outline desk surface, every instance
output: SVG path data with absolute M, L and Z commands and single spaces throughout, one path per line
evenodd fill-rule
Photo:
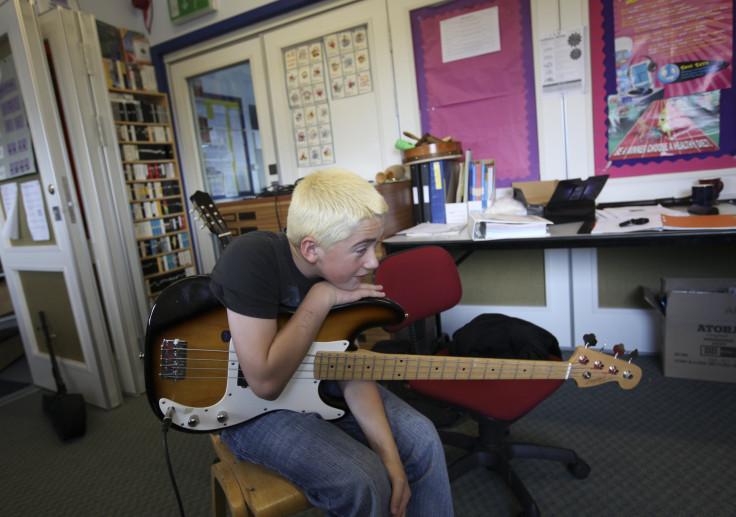
M 623 246 L 674 246 L 732 244 L 736 243 L 736 230 L 639 231 L 635 232 L 602 234 L 578 234 L 582 222 L 549 225 L 549 235 L 543 237 L 502 239 L 475 241 L 471 239 L 467 228 L 456 235 L 448 235 L 413 237 L 395 235 L 382 241 L 387 254 L 404 249 L 426 245 L 437 245 L 450 250 L 476 251 L 480 250 L 521 249 L 588 248 Z M 721 213 L 736 213 L 736 208 L 732 205 L 722 205 Z

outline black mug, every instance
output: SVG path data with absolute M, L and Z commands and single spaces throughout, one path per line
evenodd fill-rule
M 712 207 L 717 197 L 716 187 L 711 184 L 700 184 L 692 186 L 692 200 L 694 205 L 705 207 Z

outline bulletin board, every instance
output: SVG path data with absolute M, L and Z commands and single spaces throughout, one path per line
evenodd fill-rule
M 464 150 L 471 149 L 474 159 L 496 159 L 497 187 L 509 187 L 511 182 L 539 180 L 538 140 L 534 83 L 533 45 L 529 0 L 502 0 L 486 1 L 459 0 L 434 7 L 421 8 L 411 12 L 411 22 L 422 130 L 440 138 L 451 136 L 462 143 Z M 469 22 L 482 18 L 498 22 L 482 26 L 479 41 L 462 41 L 470 31 L 448 36 L 448 24 L 463 23 L 464 16 Z M 480 54 L 453 60 L 447 59 L 448 47 L 466 45 L 470 50 L 489 43 L 487 39 L 498 37 L 497 45 Z
M 377 173 L 401 161 L 400 151 L 394 145 L 400 134 L 397 122 L 398 117 L 386 6 L 385 0 L 363 0 L 317 14 L 265 33 L 263 43 L 272 95 L 272 119 L 279 150 L 279 170 L 281 182 L 288 184 L 326 166 L 348 169 L 367 179 L 374 179 Z M 309 57 L 309 65 L 300 66 L 299 52 L 306 47 Z M 321 90 L 328 101 L 314 102 Z M 302 122 L 307 131 L 302 135 Z M 292 86 L 302 80 L 304 85 Z M 295 69 L 298 76 L 290 77 Z M 332 41 L 336 45 L 333 56 Z M 308 145 L 301 146 L 305 138 Z M 297 107 L 300 101 L 304 110 Z
M 0 182 L 0 203 L 2 207 L 3 223 L 0 232 L 0 237 L 9 239 L 10 245 L 15 246 L 47 245 L 56 243 L 50 218 L 41 189 L 40 177 L 37 173 L 30 177 L 16 178 Z
M 732 0 L 650 0 L 646 2 L 617 2 L 590 0 L 590 25 L 595 174 L 608 174 L 612 177 L 624 177 L 728 168 L 736 166 L 736 96 L 734 88 L 734 5 Z
M 243 111 L 240 98 L 203 94 L 194 98 L 198 118 L 202 160 L 206 173 L 208 189 L 214 200 L 236 197 L 253 193 L 251 173 L 249 166 L 248 152 L 243 135 Z
M 294 145 L 297 151 L 297 163 L 299 167 L 306 167 L 332 164 L 336 161 L 333 140 L 332 117 L 331 112 L 336 100 L 367 94 L 373 92 L 370 51 L 366 24 L 316 38 L 283 49 L 285 79 L 293 128 Z
M 25 106 L 24 106 L 16 71 L 7 36 L 3 36 L 0 40 L 0 181 L 21 176 L 33 174 L 37 172 Z

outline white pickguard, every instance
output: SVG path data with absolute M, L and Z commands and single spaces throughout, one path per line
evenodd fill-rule
M 165 398 L 159 399 L 159 407 L 164 415 L 173 406 L 172 424 L 184 429 L 200 431 L 215 431 L 241 423 L 264 413 L 276 410 L 288 410 L 305 413 L 317 412 L 326 420 L 338 419 L 344 415 L 344 411 L 326 404 L 320 397 L 318 387 L 320 380 L 313 378 L 313 366 L 315 354 L 320 351 L 345 351 L 349 345 L 348 341 L 314 342 L 294 377 L 289 381 L 279 397 L 271 402 L 255 396 L 250 388 L 237 386 L 237 375 L 229 375 L 225 394 L 221 400 L 209 407 L 188 407 Z M 239 365 L 231 340 L 229 347 L 230 370 L 234 371 Z

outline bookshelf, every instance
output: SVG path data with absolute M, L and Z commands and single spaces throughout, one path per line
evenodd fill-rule
M 163 289 L 178 280 L 196 273 L 191 245 L 191 235 L 187 219 L 186 208 L 171 120 L 168 96 L 164 93 L 116 88 L 110 88 L 110 97 L 127 189 L 128 201 L 147 295 L 151 304 Z

